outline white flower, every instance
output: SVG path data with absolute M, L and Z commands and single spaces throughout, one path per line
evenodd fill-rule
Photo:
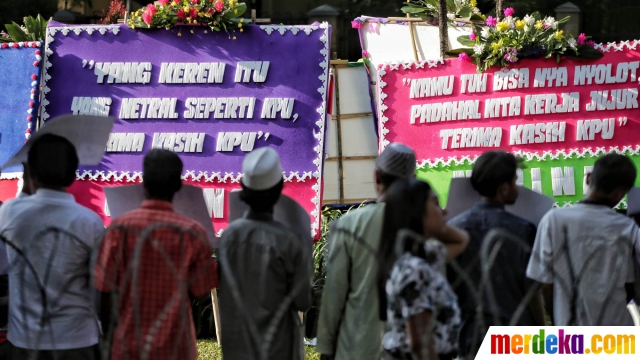
M 476 45 L 475 45 L 473 49 L 474 49 L 474 53 L 480 55 L 484 52 L 485 45 L 483 44 L 478 44 Z
M 450 20 L 454 20 L 456 17 L 456 15 L 452 13 L 448 13 L 447 16 Z
M 474 8 L 472 9 L 474 10 L 472 10 L 474 14 L 478 15 L 480 14 L 480 10 L 476 7 Z
M 526 25 L 531 26 L 533 26 L 534 25 L 536 21 L 534 17 L 529 15 L 526 15 L 523 19 Z
M 577 42 L 574 38 L 570 38 L 569 40 L 568 38 L 567 44 L 569 47 L 574 48 L 577 46 Z
M 489 37 L 491 30 L 489 27 L 484 27 L 481 32 L 481 36 L 486 39 L 487 38 Z
M 546 26 L 555 30 L 557 28 L 558 24 L 554 17 L 546 17 L 544 21 Z
M 509 27 L 514 27 L 515 25 L 515 21 L 512 16 L 509 16 L 504 19 L 505 22 L 511 26 Z

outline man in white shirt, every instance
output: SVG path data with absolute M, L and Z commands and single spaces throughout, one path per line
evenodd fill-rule
M 66 192 L 66 188 L 72 184 L 78 164 L 78 157 L 74 145 L 63 137 L 48 134 L 39 138 L 30 148 L 27 161 L 35 194 L 0 206 L 0 234 L 8 243 L 7 250 L 10 290 L 8 339 L 12 345 L 11 359 L 31 359 L 90 360 L 98 358 L 98 344 L 100 329 L 95 306 L 95 296 L 90 283 L 90 264 L 93 251 L 98 247 L 104 231 L 104 226 L 99 216 L 86 208 L 76 203 L 72 195 Z
M 542 283 L 547 305 L 551 305 L 554 326 L 587 326 L 616 325 L 633 326 L 632 318 L 627 309 L 628 299 L 624 284 L 634 283 L 634 267 L 633 248 L 637 245 L 638 227 L 633 220 L 617 212 L 613 209 L 630 190 L 636 179 L 636 168 L 628 157 L 616 154 L 608 154 L 597 160 L 593 170 L 587 177 L 588 192 L 583 201 L 569 208 L 552 210 L 541 220 L 527 271 L 528 277 Z

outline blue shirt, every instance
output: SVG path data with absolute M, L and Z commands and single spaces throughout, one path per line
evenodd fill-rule
M 526 249 L 516 243 L 507 240 L 502 243 L 491 268 L 489 277 L 493 290 L 497 315 L 503 325 L 508 325 L 513 315 L 534 282 L 526 277 L 526 270 L 536 234 L 536 228 L 533 224 L 526 220 L 507 212 L 502 204 L 489 201 L 479 201 L 470 209 L 451 220 L 449 224 L 465 230 L 470 234 L 470 242 L 466 249 L 455 260 L 468 274 L 474 287 L 480 286 L 482 279 L 481 250 L 487 234 L 493 229 L 502 229 L 522 240 L 526 245 Z M 463 320 L 472 321 L 476 314 L 477 304 L 468 283 L 461 279 L 450 265 L 447 271 L 448 278 L 458 296 Z M 492 302 L 484 285 L 482 295 L 485 318 L 492 319 L 494 315 L 491 306 Z M 527 307 L 517 325 L 535 325 L 532 314 Z M 492 249 L 497 245 L 491 245 Z

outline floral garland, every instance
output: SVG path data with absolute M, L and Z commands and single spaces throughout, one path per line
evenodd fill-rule
M 237 29 L 243 33 L 243 24 L 250 22 L 241 17 L 247 8 L 245 3 L 240 3 L 236 0 L 158 0 L 154 4 L 150 4 L 145 7 L 134 12 L 127 25 L 132 28 L 164 28 L 168 29 L 177 25 L 205 25 L 214 31 L 219 31 L 223 30 L 227 32 Z
M 505 18 L 501 21 L 491 16 L 487 17 L 485 27 L 475 26 L 473 32 L 469 35 L 460 36 L 458 40 L 461 44 L 470 47 L 446 52 L 450 55 L 457 55 L 460 60 L 468 61 L 470 58 L 477 67 L 478 72 L 482 72 L 493 66 L 507 67 L 523 58 L 538 58 L 542 56 L 549 58 L 555 57 L 558 63 L 563 55 L 579 59 L 598 59 L 604 55 L 594 47 L 594 42 L 589 40 L 589 37 L 582 33 L 576 38 L 563 30 L 564 26 L 569 19 L 569 17 L 557 21 L 552 17 L 543 17 L 538 13 L 527 15 L 522 19 L 512 16 L 516 13 L 513 8 L 506 8 L 504 12 Z
M 482 21 L 486 18 L 477 7 L 477 0 L 452 0 L 447 2 L 447 13 L 449 19 L 452 20 L 459 18 L 470 20 L 477 20 Z M 407 5 L 401 8 L 403 12 L 412 16 L 421 17 L 437 17 L 439 4 L 438 0 L 406 0 Z

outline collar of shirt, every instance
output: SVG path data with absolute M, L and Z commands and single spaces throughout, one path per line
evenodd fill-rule
M 167 201 L 159 200 L 144 200 L 142 203 L 141 208 L 145 209 L 156 210 L 170 211 L 173 212 L 173 207 L 171 203 Z
M 250 209 L 245 212 L 244 217 L 245 218 L 250 220 L 265 221 L 271 221 L 273 218 L 273 214 L 270 212 L 256 212 Z
M 491 200 L 479 200 L 474 206 L 475 208 L 484 209 L 505 209 L 504 205 L 498 202 Z
M 34 195 L 27 198 L 32 198 L 37 200 L 41 200 L 57 202 L 74 202 L 75 204 L 75 199 L 73 195 L 69 193 L 65 192 L 47 189 L 38 189 Z

